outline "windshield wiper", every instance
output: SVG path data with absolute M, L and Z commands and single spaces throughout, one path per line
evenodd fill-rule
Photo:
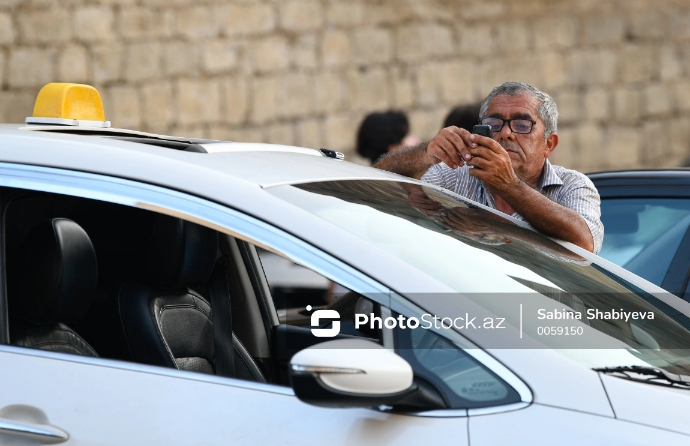
M 690 376 L 671 373 L 659 368 L 647 366 L 631 365 L 633 366 L 601 367 L 592 369 L 596 371 L 608 374 L 612 374 L 635 381 L 672 387 L 677 387 L 690 389 Z

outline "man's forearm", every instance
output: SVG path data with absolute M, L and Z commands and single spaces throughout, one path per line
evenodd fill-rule
M 418 179 L 420 179 L 432 164 L 426 152 L 427 143 L 422 143 L 413 147 L 407 147 L 392 151 L 381 157 L 374 165 L 375 168 L 392 172 Z
M 591 232 L 583 217 L 576 212 L 549 199 L 525 183 L 521 181 L 519 186 L 509 191 L 505 191 L 500 195 L 508 204 L 536 229 L 544 234 L 570 242 L 593 253 L 594 244 Z

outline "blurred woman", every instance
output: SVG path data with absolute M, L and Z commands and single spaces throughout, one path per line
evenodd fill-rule
M 403 147 L 416 145 L 421 142 L 418 138 L 410 133 L 410 128 L 409 121 L 405 113 L 400 111 L 388 111 L 386 112 L 377 112 L 371 113 L 365 117 L 359 128 L 357 135 L 357 153 L 361 156 L 370 160 L 372 164 L 382 155 L 390 151 Z

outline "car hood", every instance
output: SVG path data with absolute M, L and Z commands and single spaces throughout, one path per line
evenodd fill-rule
M 612 376 L 601 374 L 601 378 L 607 393 L 616 418 L 621 420 L 655 427 L 680 433 L 690 436 L 690 424 L 688 420 L 687 408 L 690 407 L 690 390 L 637 382 Z

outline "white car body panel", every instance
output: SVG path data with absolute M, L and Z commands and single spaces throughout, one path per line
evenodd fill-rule
M 247 383 L 239 380 L 212 377 L 207 383 L 200 374 L 177 371 L 168 375 L 167 370 L 148 366 L 137 366 L 140 370 L 113 367 L 112 361 L 94 360 L 92 364 L 69 361 L 69 355 L 23 352 L 18 348 L 0 347 L 3 380 L 5 384 L 0 395 L 0 408 L 17 404 L 39 407 L 48 417 L 50 424 L 67 432 L 71 438 L 64 445 L 97 445 L 108 446 L 137 445 L 184 446 L 202 444 L 249 446 L 268 444 L 333 445 L 416 445 L 428 442 L 441 445 L 467 445 L 467 418 L 413 417 L 383 413 L 366 409 L 340 410 L 319 408 L 303 403 L 279 388 L 280 392 L 259 391 L 245 387 Z M 0 444 L 7 444 L 10 438 L 0 435 Z
M 472 446 L 492 446 L 502 444 L 508 444 L 512 446 L 530 446 L 545 445 L 572 446 L 595 445 L 618 446 L 646 446 L 660 444 L 684 445 L 690 442 L 688 437 L 672 432 L 609 418 L 535 404 L 523 410 L 485 416 L 470 416 L 469 427 Z
M 601 378 L 611 402 L 617 418 L 623 420 L 662 428 L 690 435 L 690 425 L 688 421 L 688 407 L 690 407 L 690 391 L 684 389 L 667 387 L 636 382 L 609 375 L 602 374 Z

